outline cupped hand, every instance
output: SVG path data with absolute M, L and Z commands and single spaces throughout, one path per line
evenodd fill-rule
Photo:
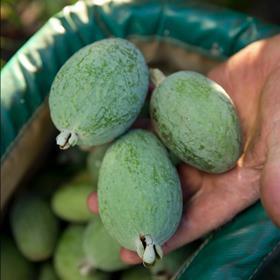
M 243 136 L 244 151 L 235 168 L 223 174 L 209 174 L 198 170 L 185 164 L 178 167 L 184 198 L 184 210 L 180 226 L 174 236 L 162 246 L 165 254 L 198 238 L 229 221 L 240 212 L 255 202 L 260 198 L 271 219 L 280 227 L 280 53 L 279 49 L 280 43 L 280 35 L 268 39 L 259 41 L 251 44 L 211 71 L 208 76 L 220 84 L 232 98 L 240 119 Z M 124 261 L 131 264 L 142 262 L 137 254 L 123 248 L 120 255 Z M 98 211 L 96 194 L 92 194 L 89 199 L 88 205 L 94 212 Z

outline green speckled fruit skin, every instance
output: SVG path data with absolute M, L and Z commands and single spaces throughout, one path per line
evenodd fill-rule
M 86 183 L 72 183 L 74 184 L 69 183 L 69 184 L 58 189 L 54 194 L 52 198 L 52 209 L 57 216 L 64 220 L 72 222 L 86 222 L 92 218 L 95 216 L 89 211 L 87 204 L 87 199 L 89 195 L 93 190 L 93 188 L 90 184 Z
M 16 200 L 13 206 L 11 214 L 11 227 L 17 246 L 24 256 L 30 260 L 37 261 L 45 260 L 51 256 L 55 247 L 58 234 L 58 221 L 52 212 L 48 203 L 42 199 L 35 196 L 25 195 Z
M 112 238 L 107 231 L 99 218 L 97 218 L 89 223 L 86 228 L 84 235 L 83 242 L 83 247 L 88 261 L 92 264 L 94 268 L 103 270 L 104 271 L 114 271 L 122 269 L 126 267 L 127 265 L 121 261 L 120 256 L 120 251 L 121 247 L 119 243 Z
M 9 238 L 5 236 L 1 236 L 1 280 L 18 280 L 16 279 L 25 280 L 30 280 L 34 279 L 34 267 L 29 261 L 25 259 L 16 247 L 13 241 Z
M 89 275 L 81 275 L 80 271 L 81 267 L 86 261 L 82 246 L 84 230 L 84 226 L 74 225 L 70 225 L 63 233 L 60 239 L 54 255 L 54 261 L 55 269 L 61 280 L 103 280 L 107 279 L 106 275 L 102 273 L 96 272 Z
M 238 118 L 233 104 L 230 98 L 222 88 L 217 84 L 199 73 L 188 71 L 181 71 L 169 76 L 160 83 L 153 93 L 150 105 L 150 111 L 153 124 L 156 132 L 167 147 L 176 155 L 185 162 L 201 170 L 211 173 L 222 173 L 232 168 L 235 164 L 241 153 L 241 132 Z
M 78 135 L 78 145 L 87 146 L 99 145 L 110 141 L 124 132 L 132 123 L 136 118 L 139 113 L 144 102 L 148 87 L 148 70 L 143 56 L 137 48 L 125 39 L 105 39 L 94 43 L 83 48 L 73 55 L 62 67 L 58 73 L 52 85 L 49 100 L 51 117 L 56 127 L 61 131 L 65 129 L 74 132 Z
M 40 271 L 39 275 L 38 280 L 59 280 L 58 276 L 57 276 L 55 271 L 54 268 L 51 263 L 47 263 L 43 264 L 40 270 Z
M 136 250 L 135 243 L 139 236 L 148 234 L 152 236 L 154 243 L 161 245 L 173 235 L 180 221 L 182 210 L 182 195 L 178 175 L 174 167 L 170 161 L 166 150 L 154 134 L 140 129 L 130 132 L 112 144 L 106 153 L 101 166 L 98 185 L 99 211 L 104 225 L 111 235 L 123 246 L 131 250 Z

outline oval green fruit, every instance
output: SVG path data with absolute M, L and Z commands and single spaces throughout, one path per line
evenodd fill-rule
M 57 216 L 64 220 L 72 222 L 86 222 L 91 219 L 95 217 L 88 208 L 87 203 L 87 199 L 89 195 L 93 190 L 93 188 L 90 184 L 86 183 L 74 183 L 72 184 L 70 183 L 64 186 L 63 186 L 57 190 L 54 194 L 52 198 L 52 209 Z
M 83 246 L 85 254 L 89 263 L 96 269 L 100 269 L 104 271 L 114 271 L 122 269 L 128 266 L 120 260 L 120 251 L 121 247 L 119 243 L 112 238 L 107 231 L 99 218 L 94 219 L 87 226 L 84 235 L 83 242 Z
M 14 280 L 18 279 L 23 280 L 30 280 L 34 279 L 34 268 L 32 264 L 26 259 L 23 256 L 19 251 L 16 246 L 12 239 L 6 236 L 1 236 L 1 280 Z
M 111 141 L 116 137 L 123 133 L 133 122 L 139 113 L 144 102 L 148 87 L 148 70 L 143 56 L 139 50 L 131 43 L 127 40 L 115 38 L 111 38 L 98 41 L 81 49 L 70 58 L 62 67 L 58 73 L 52 85 L 49 100 L 51 117 L 55 125 L 61 133 L 57 138 L 57 144 L 63 149 L 76 145 L 87 146 L 100 145 Z
M 89 265 L 87 261 L 85 255 L 83 251 L 83 242 L 84 226 L 74 225 L 70 225 L 63 233 L 60 239 L 54 255 L 54 261 L 55 269 L 61 280 L 105 280 L 109 278 L 103 273 L 99 272 L 92 272 L 90 264 Z
M 15 201 L 11 213 L 11 227 L 17 246 L 24 256 L 30 260 L 37 261 L 45 260 L 51 256 L 54 250 L 56 244 L 58 233 L 58 221 L 52 212 L 48 203 L 39 197 L 28 195 L 24 195 Z
M 143 130 L 134 130 L 119 139 L 110 147 L 106 153 L 101 166 L 98 185 L 99 211 L 104 225 L 110 234 L 123 246 L 131 250 L 136 251 L 143 260 L 144 264 L 153 264 L 157 257 L 161 258 L 162 254 L 160 246 L 173 235 L 180 221 L 182 210 L 182 197 L 179 179 L 176 170 L 170 161 L 166 150 L 154 134 Z
M 180 71 L 165 78 L 161 76 L 159 71 L 155 70 L 151 73 L 157 86 L 152 96 L 150 106 L 150 111 L 153 124 L 156 132 L 167 147 L 171 150 L 183 161 L 201 170 L 211 173 L 221 173 L 233 168 L 242 151 L 241 138 L 241 131 L 237 114 L 232 101 L 223 88 L 213 81 L 198 73 L 189 71 Z

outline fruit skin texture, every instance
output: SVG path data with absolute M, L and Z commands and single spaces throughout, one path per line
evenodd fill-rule
M 88 183 L 72 183 L 74 184 L 69 183 L 69 184 L 62 187 L 57 190 L 54 194 L 52 198 L 52 209 L 57 216 L 64 220 L 72 222 L 86 222 L 95 217 L 89 210 L 87 206 L 87 199 L 89 195 L 93 190 L 93 187 Z
M 155 245 L 161 245 L 173 235 L 180 221 L 182 210 L 182 195 L 178 175 L 174 167 L 170 161 L 166 150 L 154 134 L 140 129 L 130 132 L 112 144 L 106 153 L 101 166 L 98 185 L 99 210 L 102 221 L 105 227 L 111 235 L 123 246 L 131 250 L 136 251 L 141 236 L 149 235 Z
M 98 272 L 91 274 L 90 271 L 84 275 L 81 274 L 82 267 L 87 265 L 86 259 L 83 250 L 82 246 L 84 230 L 84 226 L 76 225 L 70 225 L 63 233 L 60 239 L 54 255 L 54 261 L 55 269 L 61 280 L 103 280 L 107 279 L 106 275 Z
M 98 41 L 83 48 L 73 55 L 62 67 L 58 73 L 52 85 L 49 100 L 51 117 L 55 125 L 59 131 L 75 133 L 77 137 L 73 137 L 71 145 L 79 144 L 77 145 L 87 146 L 100 145 L 109 142 L 124 132 L 133 123 L 141 109 L 144 102 L 148 87 L 148 70 L 143 56 L 137 48 L 131 43 L 123 39 L 112 38 Z
M 156 132 L 167 147 L 171 150 L 183 161 L 201 170 L 211 173 L 221 173 L 230 169 L 234 166 L 242 151 L 241 138 L 241 132 L 238 118 L 233 104 L 230 98 L 222 88 L 215 82 L 198 73 L 189 71 L 180 71 L 165 78 L 156 88 L 152 96 L 150 106 L 150 111 L 153 124 Z
M 18 279 L 23 280 L 29 280 L 34 279 L 34 267 L 29 261 L 25 259 L 16 247 L 12 239 L 11 239 L 6 236 L 1 236 L 1 280 L 14 280 Z
M 94 219 L 87 226 L 85 230 L 83 241 L 83 246 L 85 254 L 89 263 L 92 264 L 93 268 L 100 269 L 104 271 L 114 271 L 122 269 L 128 266 L 120 260 L 120 251 L 121 247 L 119 243 L 112 238 L 107 231 L 99 218 Z
M 48 203 L 42 199 L 38 197 L 30 195 L 24 195 L 15 201 L 11 213 L 11 227 L 17 246 L 23 255 L 30 260 L 37 261 L 45 260 L 51 256 L 54 250 L 56 244 L 58 233 L 58 221 L 52 212 Z

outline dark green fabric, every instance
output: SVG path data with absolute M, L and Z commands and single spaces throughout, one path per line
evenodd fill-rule
M 191 262 L 186 264 L 180 275 L 177 279 L 197 279 L 201 280 L 232 279 L 253 279 L 261 267 L 266 258 L 270 254 L 275 250 L 280 247 L 280 231 L 268 218 L 260 203 L 258 203 L 239 215 L 232 221 L 219 230 L 212 233 L 205 242 L 203 248 L 193 258 Z
M 24 125 L 31 120 L 38 107 L 48 94 L 51 84 L 56 73 L 66 60 L 76 51 L 86 44 L 111 36 L 130 38 L 134 36 L 145 40 L 154 39 L 171 41 L 181 46 L 219 59 L 223 59 L 233 54 L 251 42 L 280 32 L 279 27 L 263 23 L 251 17 L 231 11 L 218 9 L 211 6 L 202 6 L 190 1 L 136 1 L 127 3 L 107 3 L 102 6 L 80 2 L 73 6 L 67 7 L 60 13 L 49 20 L 18 52 L 1 71 L 1 161 L 3 162 L 16 141 Z M 247 279 L 279 240 L 279 232 L 271 223 L 260 204 L 257 204 L 220 230 L 215 232 L 205 247 L 198 254 L 179 279 Z

